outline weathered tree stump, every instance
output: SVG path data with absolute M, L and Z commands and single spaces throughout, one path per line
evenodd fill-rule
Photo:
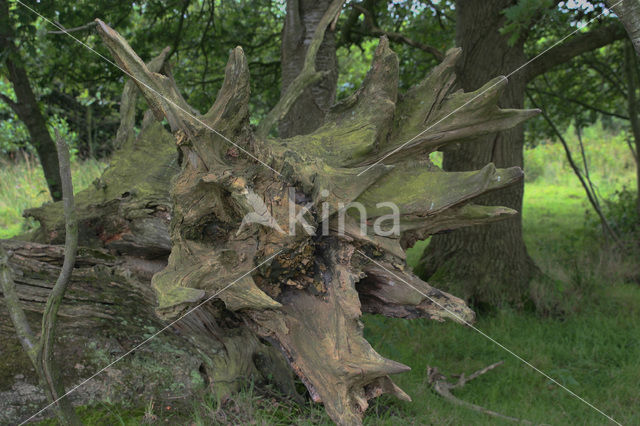
M 519 168 L 497 170 L 491 164 L 478 172 L 444 173 L 429 161 L 429 153 L 446 145 L 472 142 L 474 137 L 508 128 L 531 116 L 536 111 L 500 110 L 496 101 L 507 79 L 495 79 L 477 93 L 454 91 L 455 78 L 453 67 L 460 50 L 451 50 L 439 67 L 399 99 L 398 92 L 398 60 L 385 38 L 381 39 L 370 70 L 359 91 L 331 109 L 324 125 L 310 134 L 282 140 L 257 137 L 249 124 L 249 70 L 241 47 L 231 52 L 222 87 L 211 110 L 202 115 L 193 112 L 183 99 L 171 78 L 150 71 L 118 34 L 99 20 L 97 29 L 119 65 L 134 78 L 158 118 L 167 118 L 181 153 L 180 172 L 172 183 L 171 251 L 167 267 L 153 276 L 152 284 L 158 298 L 157 312 L 166 320 L 176 318 L 192 306 L 214 296 L 225 305 L 207 304 L 208 313 L 199 313 L 200 321 L 214 320 L 229 311 L 243 322 L 238 324 L 278 346 L 315 401 L 323 402 L 329 415 L 339 424 L 358 424 L 370 398 L 389 392 L 407 400 L 408 396 L 390 381 L 389 375 L 408 370 L 406 366 L 379 356 L 362 336 L 361 311 L 408 318 L 424 317 L 472 322 L 474 314 L 460 299 L 430 287 L 406 269 L 403 248 L 432 233 L 497 219 L 517 213 L 507 208 L 468 205 L 473 197 L 516 182 L 523 174 Z M 364 207 L 366 228 L 389 212 L 377 203 L 392 202 L 400 209 L 399 235 L 360 234 L 356 216 L 347 216 L 340 225 L 341 205 L 359 201 Z M 306 218 L 284 233 L 291 211 Z M 341 230 L 345 232 L 320 232 L 321 227 Z M 385 166 L 376 162 L 385 156 Z M 266 259 L 272 260 L 256 269 Z
M 205 300 L 205 305 L 178 322 L 167 339 L 181 339 L 205 360 L 201 369 L 214 387 L 229 393 L 237 382 L 252 375 L 280 377 L 283 390 L 290 385 L 279 364 L 283 358 L 306 386 L 314 402 L 322 402 L 331 418 L 339 424 L 359 424 L 371 398 L 387 393 L 410 399 L 389 377 L 410 368 L 379 355 L 362 336 L 361 312 L 404 318 L 426 318 L 472 322 L 475 316 L 462 300 L 429 286 L 411 273 L 405 262 L 404 249 L 433 233 L 498 220 L 517 213 L 509 208 L 471 205 L 472 198 L 518 181 L 523 176 L 520 168 L 496 169 L 492 164 L 476 172 L 444 173 L 429 160 L 430 153 L 441 148 L 454 149 L 457 144 L 472 143 L 475 137 L 514 126 L 537 112 L 499 109 L 496 103 L 507 79 L 495 79 L 477 92 L 465 93 L 455 89 L 454 65 L 461 50 L 450 50 L 440 66 L 401 97 L 398 93 L 398 59 L 382 37 L 369 72 L 358 92 L 331 109 L 323 125 L 310 134 L 282 140 L 265 136 L 305 87 L 291 89 L 281 106 L 256 133 L 249 123 L 249 69 L 241 47 L 232 50 L 225 72 L 225 80 L 210 111 L 201 115 L 184 102 L 171 76 L 159 74 L 143 63 L 122 37 L 98 19 L 98 30 L 119 65 L 134 79 L 157 118 L 167 118 L 172 135 L 157 123 L 148 125 L 136 141 L 127 142 L 97 184 L 77 197 L 84 245 L 109 259 L 107 266 L 95 262 L 85 271 L 81 253 L 68 300 L 61 314 L 127 317 L 127 306 L 135 306 L 136 314 L 158 325 L 152 310 L 165 321 L 175 319 Z M 35 239 L 54 245 L 63 239 L 59 208 L 54 204 L 28 212 L 43 224 Z M 374 232 L 389 210 L 381 202 L 393 203 L 398 209 L 398 232 L 386 225 Z M 37 303 L 30 293 L 47 292 L 44 283 L 33 288 L 18 278 L 25 303 Z M 364 210 L 344 215 L 344 204 L 359 202 Z M 14 255 L 14 270 L 33 272 Z M 95 279 L 93 274 L 105 270 L 115 278 Z M 12 242 L 14 254 L 32 244 Z M 290 213 L 305 218 L 290 226 Z M 36 246 L 45 251 L 59 250 L 52 246 Z M 110 299 L 105 289 L 116 291 Z

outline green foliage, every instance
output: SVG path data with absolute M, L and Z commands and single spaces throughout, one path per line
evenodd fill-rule
M 79 27 L 99 18 L 112 25 L 127 39 L 144 60 L 148 61 L 169 45 L 175 50 L 171 58 L 173 76 L 188 102 L 198 110 L 205 111 L 211 106 L 222 83 L 229 51 L 238 45 L 242 46 L 249 60 L 252 90 L 252 112 L 256 121 L 276 103 L 279 96 L 280 58 L 280 37 L 285 9 L 283 1 L 255 2 L 244 0 L 233 1 L 211 0 L 186 1 L 181 0 L 145 1 L 135 3 L 83 0 L 72 2 L 55 1 L 41 2 L 24 2 L 47 18 L 58 21 L 67 28 Z M 47 33 L 57 29 L 15 2 L 10 1 L 10 12 L 19 44 L 20 58 L 29 75 L 33 88 L 46 116 L 57 115 L 64 118 L 76 136 L 77 153 L 83 157 L 91 156 L 100 158 L 110 153 L 119 120 L 118 104 L 126 77 L 120 70 L 66 35 Z M 0 101 L 0 136 L 7 136 L 0 141 L 0 153 L 14 152 L 25 147 L 28 138 L 20 122 L 10 109 Z M 89 47 L 109 58 L 95 31 L 86 30 L 72 33 Z M 7 82 L 0 76 L 0 93 L 7 94 Z M 145 106 L 144 100 L 140 100 L 139 119 Z
M 555 3 L 550 0 L 521 0 L 514 5 L 505 9 L 503 13 L 506 19 L 504 27 L 500 29 L 501 33 L 510 35 L 509 40 L 510 45 L 515 45 L 522 35 L 529 30 L 534 20 L 543 12 Z
M 586 156 L 588 169 L 592 179 L 601 195 L 605 197 L 612 195 L 616 191 L 624 186 L 633 187 L 635 180 L 635 163 L 627 143 L 628 134 L 624 131 L 615 131 L 611 127 L 607 128 L 603 123 L 599 122 L 582 129 L 582 138 Z M 560 185 L 580 188 L 579 183 L 572 171 L 566 159 L 566 155 L 561 143 L 546 138 L 535 147 L 527 146 L 524 152 L 524 162 L 525 178 L 527 182 L 534 182 L 541 178 L 550 185 Z M 580 152 L 579 142 L 574 127 L 570 125 L 564 136 L 570 148 L 575 161 L 584 172 L 584 167 Z
M 637 191 L 633 191 L 626 187 L 621 188 L 623 189 L 618 190 L 611 196 L 603 200 L 603 212 L 611 228 L 618 234 L 633 238 L 637 241 L 637 237 L 640 236 L 640 217 L 638 216 Z M 594 214 L 589 211 L 588 218 L 589 223 L 595 228 L 600 228 L 600 219 Z

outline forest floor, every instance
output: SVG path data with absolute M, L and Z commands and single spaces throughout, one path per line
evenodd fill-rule
M 564 163 L 561 148 L 556 145 L 545 145 L 527 151 L 525 166 L 530 172 L 526 188 L 523 215 L 525 236 L 529 251 L 541 269 L 552 279 L 545 285 L 534 286 L 533 296 L 539 308 L 536 312 L 502 309 L 482 314 L 476 324 L 477 328 L 543 371 L 622 424 L 640 424 L 640 273 L 637 253 L 620 254 L 608 248 L 592 219 L 586 218 L 589 207 L 579 183 Z M 411 371 L 394 377 L 394 381 L 412 397 L 413 402 L 407 403 L 384 397 L 373 401 L 364 423 L 375 425 L 416 424 L 503 424 L 500 420 L 452 404 L 433 392 L 427 381 L 426 366 L 436 366 L 447 375 L 470 373 L 501 360 L 505 364 L 453 392 L 458 398 L 506 415 L 546 424 L 607 424 L 606 418 L 472 329 L 453 323 L 438 323 L 426 320 L 396 320 L 367 315 L 364 319 L 366 336 L 376 350 L 382 354 L 412 367 Z M 146 402 L 139 406 L 107 404 L 79 409 L 85 424 L 101 425 L 153 423 L 176 424 L 332 424 L 320 406 L 300 406 L 276 398 L 264 390 L 251 387 L 233 399 L 221 404 L 206 393 L 186 405 Z M 46 199 L 43 180 L 38 167 L 22 162 L 18 165 L 3 164 L 0 168 L 0 239 L 17 234 L 25 225 L 20 222 L 20 211 Z M 593 175 L 602 195 L 609 196 L 626 185 L 633 191 L 633 169 L 620 164 L 620 155 L 607 152 L 602 160 L 599 146 L 624 148 L 620 140 L 591 146 Z M 77 189 L 86 186 L 99 174 L 104 164 L 92 161 L 77 164 L 73 173 Z M 408 252 L 409 263 L 414 265 L 427 243 L 422 241 Z M 596 129 L 592 139 L 602 138 L 602 131 Z

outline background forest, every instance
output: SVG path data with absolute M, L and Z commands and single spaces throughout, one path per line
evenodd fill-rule
M 448 49 L 461 46 L 464 54 L 456 69 L 461 88 L 471 92 L 498 75 L 509 75 L 509 83 L 499 102 L 502 108 L 539 108 L 543 112 L 513 129 L 482 137 L 478 146 L 433 153 L 430 159 L 448 171 L 478 170 L 491 161 L 498 167 L 523 166 L 524 182 L 482 196 L 481 203 L 511 207 L 522 212 L 516 219 L 439 234 L 417 242 L 407 252 L 407 263 L 428 283 L 466 300 L 478 316 L 475 326 L 622 424 L 640 424 L 640 201 L 638 196 L 640 129 L 640 65 L 624 27 L 604 2 L 536 0 L 438 1 L 348 1 L 325 36 L 316 66 L 329 72 L 311 91 L 314 105 L 297 105 L 271 135 L 306 134 L 320 125 L 313 112 L 350 97 L 366 77 L 380 37 L 386 35 L 399 59 L 400 96 L 442 61 Z M 120 134 L 122 90 L 127 79 L 121 71 L 17 2 L 0 0 L 0 240 L 37 233 L 38 221 L 24 211 L 61 198 L 54 139 L 57 133 L 70 145 L 74 191 L 92 187 L 128 136 Z M 309 35 L 330 1 L 171 0 L 120 2 L 76 1 L 23 2 L 59 24 L 97 53 L 112 58 L 90 23 L 97 17 L 119 32 L 145 62 L 169 46 L 166 60 L 186 102 L 199 111 L 206 111 L 222 86 L 229 50 L 242 46 L 251 72 L 251 124 L 257 126 L 273 107 L 300 70 L 306 43 L 290 43 L 292 7 Z M 459 399 L 508 416 L 546 424 L 603 424 L 606 418 L 475 331 L 452 322 L 392 319 L 365 313 L 365 336 L 377 351 L 413 368 L 394 379 L 414 400 L 408 403 L 384 396 L 372 401 L 363 421 L 367 424 L 498 424 L 509 422 L 451 402 L 434 391 L 426 370 L 435 366 L 446 375 L 468 374 L 501 360 L 505 363 L 454 392 Z M 273 386 L 248 380 L 239 394 L 220 400 L 195 373 L 188 398 L 178 383 L 172 394 L 145 392 L 141 398 L 113 401 L 98 398 L 76 409 L 85 424 L 131 424 L 165 422 L 180 424 L 331 424 L 331 420 L 318 405 L 281 395 Z M 19 356 L 19 343 L 0 340 L 0 399 L 13 398 L 16 380 L 33 373 L 15 371 L 3 358 Z M 140 95 L 135 110 L 136 134 L 140 129 L 147 102 Z M 91 368 L 107 364 L 113 354 L 103 353 Z M 141 330 L 138 341 L 151 332 Z

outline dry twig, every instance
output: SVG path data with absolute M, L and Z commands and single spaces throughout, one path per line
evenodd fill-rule
M 461 388 L 467 383 L 495 368 L 503 364 L 503 361 L 499 361 L 473 373 L 467 377 L 463 374 L 459 376 L 457 382 L 453 383 L 448 381 L 446 376 L 441 373 L 437 367 L 427 367 L 428 382 L 437 393 L 449 401 L 473 410 L 489 415 L 514 422 L 526 424 L 533 424 L 530 421 L 508 416 L 502 414 L 468 402 L 459 399 L 452 394 L 450 390 Z

